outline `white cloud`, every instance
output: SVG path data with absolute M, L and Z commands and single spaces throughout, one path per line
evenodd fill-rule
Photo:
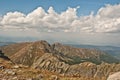
M 98 15 L 102 18 L 116 18 L 120 17 L 120 13 L 119 15 L 120 11 L 120 4 L 116 5 L 112 5 L 114 6 L 107 4 L 106 7 L 104 7 L 100 8 L 97 14 Z
M 6 25 L 15 25 L 16 23 L 20 24 L 24 23 L 24 19 L 25 15 L 19 12 L 12 12 L 14 13 L 10 12 L 5 15 L 4 16 L 1 22 L 1 24 Z
M 69 7 L 67 10 L 60 13 L 57 13 L 54 9 L 53 7 L 49 7 L 49 8 L 46 13 L 45 10 L 41 7 L 39 7 L 30 13 L 26 15 L 24 13 L 18 12 L 9 12 L 5 15 L 0 18 L 0 29 L 7 30 L 11 30 L 9 29 L 16 30 L 34 30 L 40 32 L 90 32 L 88 33 L 93 32 L 91 33 L 98 32 L 120 32 L 120 4 L 116 5 L 106 5 L 106 6 L 99 9 L 96 15 L 94 15 L 93 11 L 90 15 L 86 16 L 77 16 L 77 9 L 80 7 L 72 8 Z

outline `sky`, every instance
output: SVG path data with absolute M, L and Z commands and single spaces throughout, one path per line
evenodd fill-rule
M 46 40 L 49 42 L 56 42 L 78 44 L 100 45 L 102 45 L 120 46 L 120 0 L 69 0 L 20 0 L 0 0 L 0 41 L 13 41 L 11 42 L 20 41 L 25 41 L 42 40 Z

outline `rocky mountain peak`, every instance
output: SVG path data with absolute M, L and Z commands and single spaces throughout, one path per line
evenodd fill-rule
M 47 41 L 43 40 L 39 40 L 41 41 L 36 41 L 33 43 L 45 44 L 43 45 L 47 44 L 45 45 L 50 45 Z

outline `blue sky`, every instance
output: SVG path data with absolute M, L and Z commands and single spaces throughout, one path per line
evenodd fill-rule
M 80 6 L 80 9 L 78 9 L 78 13 L 76 14 L 81 15 L 86 15 L 90 14 L 91 11 L 94 11 L 96 13 L 98 9 L 104 6 L 106 5 L 104 4 L 111 4 L 111 5 L 120 3 L 120 0 L 0 0 L 0 14 L 2 15 L 10 11 L 18 11 L 22 12 L 26 14 L 30 12 L 36 8 L 40 6 L 44 8 L 46 10 L 51 6 L 53 6 L 56 11 L 60 13 L 61 11 L 65 11 L 67 8 L 68 7 L 73 7 Z
M 82 44 L 99 45 L 109 45 L 120 46 L 120 0 L 0 0 L 0 41 L 20 41 L 41 40 L 46 40 L 54 42 L 59 41 L 57 42 L 68 43 Z M 95 12 L 92 15 L 91 12 Z M 77 7 L 80 6 L 80 8 Z

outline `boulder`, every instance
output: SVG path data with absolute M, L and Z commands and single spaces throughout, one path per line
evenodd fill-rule
M 120 72 L 117 72 L 109 76 L 107 80 L 120 80 Z
M 59 79 L 57 75 L 52 75 L 49 80 L 59 80 Z

